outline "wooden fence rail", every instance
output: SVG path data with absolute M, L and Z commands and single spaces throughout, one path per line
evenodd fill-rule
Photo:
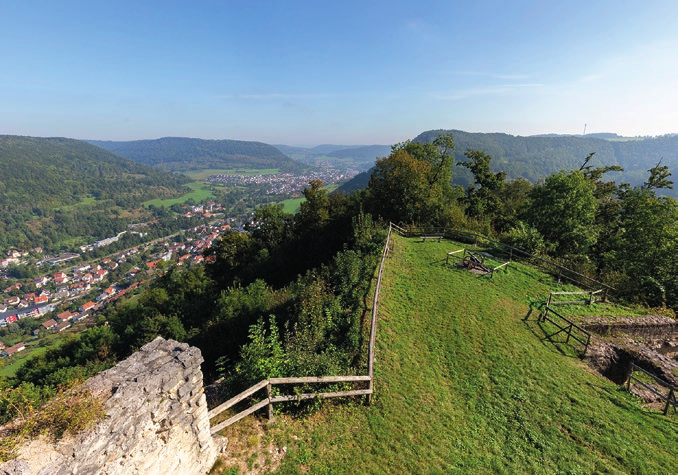
M 595 302 L 606 302 L 607 289 L 600 289 L 595 291 L 588 291 L 566 292 L 551 292 L 548 297 L 547 306 L 557 305 L 576 304 L 586 304 L 590 305 Z M 565 301 L 552 301 L 552 295 L 588 295 L 588 299 Z M 593 297 L 601 293 L 604 293 L 602 299 L 598 299 Z
M 591 339 L 591 334 L 554 310 L 547 305 L 540 321 L 548 321 L 557 327 L 560 330 L 548 337 L 550 338 L 562 332 L 567 332 L 566 344 L 568 344 L 570 339 L 571 338 L 586 346 L 585 347 L 582 356 L 586 355 Z M 572 332 L 576 330 L 580 332 L 587 338 L 582 339 Z M 561 320 L 555 321 L 557 320 L 550 318 L 551 313 Z M 561 326 L 563 320 L 566 323 Z
M 266 406 L 269 406 L 268 416 L 272 419 L 272 404 L 280 402 L 296 401 L 315 398 L 326 398 L 365 395 L 372 394 L 372 389 L 368 389 L 332 392 L 322 392 L 293 395 L 271 396 L 271 386 L 287 384 L 316 383 L 359 382 L 372 380 L 369 376 L 326 376 L 324 377 L 306 377 L 272 378 L 263 380 L 208 412 L 208 417 L 211 419 L 261 390 L 266 389 L 266 397 L 254 405 L 236 414 L 230 418 L 212 427 L 210 432 L 213 434 Z
M 663 412 L 664 416 L 668 415 L 669 407 L 673 406 L 674 413 L 678 412 L 677 408 L 678 406 L 678 398 L 677 400 L 678 389 L 674 387 L 669 383 L 646 371 L 633 363 L 630 363 L 630 373 L 627 382 L 627 389 L 630 393 L 632 380 L 639 384 L 666 402 Z M 669 390 L 668 395 L 665 396 L 654 388 L 646 384 L 638 378 L 634 376 L 634 372 L 639 372 L 653 379 L 658 384 L 668 389 Z

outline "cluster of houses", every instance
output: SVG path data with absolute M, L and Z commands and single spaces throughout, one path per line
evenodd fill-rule
M 21 283 L 16 283 L 3 290 L 5 294 L 14 293 L 14 295 L 0 299 L 0 327 L 4 327 L 23 318 L 30 317 L 35 317 L 54 310 L 57 305 L 68 298 L 78 296 L 90 291 L 93 285 L 102 282 L 108 274 L 109 270 L 117 268 L 118 264 L 108 259 L 108 261 L 95 266 L 88 265 L 76 266 L 70 274 L 63 272 L 57 272 L 52 275 L 43 275 L 33 279 L 33 284 L 36 290 L 32 292 L 28 292 L 20 296 L 16 295 L 23 287 Z M 110 287 L 103 292 L 110 297 L 116 292 Z
M 196 216 L 199 216 L 206 219 L 213 218 L 212 214 L 216 212 L 223 212 L 224 210 L 222 205 L 212 201 L 208 201 L 207 203 L 198 205 L 191 206 L 183 215 L 183 216 L 188 218 Z
M 313 180 L 320 180 L 325 184 L 329 184 L 351 179 L 359 173 L 357 170 L 352 170 L 342 171 L 331 168 L 326 168 L 320 171 L 315 171 L 308 174 L 300 175 L 289 173 L 284 173 L 269 175 L 213 175 L 207 178 L 207 181 L 222 183 L 226 185 L 232 185 L 245 186 L 253 184 L 262 185 L 266 185 L 267 189 L 267 194 L 291 194 L 301 192 Z
M 41 331 L 62 332 L 74 323 L 87 317 L 105 305 L 116 300 L 141 285 L 138 281 L 125 289 L 115 285 L 105 287 L 100 285 L 107 277 L 110 271 L 114 270 L 131 255 L 139 253 L 138 248 L 133 248 L 104 259 L 97 264 L 84 264 L 73 267 L 71 272 L 59 271 L 49 275 L 43 275 L 33 279 L 34 291 L 20 295 L 23 285 L 19 282 L 4 289 L 5 297 L 0 295 L 0 327 L 5 327 L 24 318 L 49 317 L 34 333 Z M 190 265 L 204 261 L 203 252 L 217 240 L 221 234 L 230 230 L 230 225 L 225 221 L 217 225 L 205 225 L 191 229 L 193 236 L 184 243 L 163 242 L 164 251 L 146 263 L 147 272 L 152 273 L 160 260 L 168 261 L 174 259 L 178 265 Z M 98 287 L 102 292 L 80 307 L 77 313 L 65 311 L 56 315 L 45 315 L 53 312 L 64 301 L 70 298 L 80 298 Z M 0 356 L 9 356 L 25 349 L 22 342 L 6 349 L 0 341 Z M 142 270 L 135 268 L 126 275 L 130 279 Z M 10 255 L 8 259 L 19 259 Z

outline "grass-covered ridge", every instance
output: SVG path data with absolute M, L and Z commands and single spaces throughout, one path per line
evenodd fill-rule
M 532 305 L 557 287 L 551 277 L 519 264 L 491 279 L 445 265 L 445 253 L 464 246 L 452 243 L 423 242 L 397 237 L 387 265 L 382 286 L 375 369 L 376 393 L 373 407 L 334 407 L 301 420 L 282 419 L 268 432 L 278 446 L 287 445 L 288 451 L 281 468 L 282 473 L 666 473 L 674 471 L 678 449 L 678 426 L 675 420 L 641 407 L 638 401 L 617 386 L 590 372 L 580 360 L 544 338 L 547 328 L 539 326 L 534 315 L 525 321 Z

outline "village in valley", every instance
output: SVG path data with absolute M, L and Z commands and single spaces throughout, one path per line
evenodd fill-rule
M 183 216 L 201 217 L 204 224 L 161 239 L 150 242 L 97 259 L 88 259 L 87 250 L 104 247 L 118 240 L 114 236 L 81 249 L 82 253 L 69 252 L 54 256 L 42 256 L 42 249 L 34 249 L 30 251 L 10 250 L 0 260 L 0 355 L 7 366 L 19 352 L 53 345 L 61 336 L 82 331 L 96 323 L 100 311 L 123 296 L 146 284 L 170 266 L 190 266 L 204 261 L 203 253 L 222 233 L 230 231 L 232 222 L 235 229 L 242 229 L 242 222 L 233 218 L 223 218 L 222 206 L 212 202 L 206 204 L 187 207 Z M 36 264 L 41 274 L 29 279 L 11 279 L 7 272 L 9 267 Z M 9 284 L 3 288 L 2 282 Z

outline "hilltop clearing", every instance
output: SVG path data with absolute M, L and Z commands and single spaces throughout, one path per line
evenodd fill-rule
M 262 448 L 272 441 L 275 447 L 287 449 L 280 473 L 661 473 L 675 470 L 678 431 L 675 421 L 643 406 L 622 388 L 591 372 L 576 356 L 575 348 L 544 338 L 554 330 L 539 323 L 530 306 L 544 301 L 550 291 L 563 289 L 551 277 L 524 265 L 512 264 L 506 273 L 496 273 L 493 279 L 445 264 L 446 253 L 465 246 L 447 241 L 441 243 L 396 237 L 384 274 L 378 330 L 376 362 L 376 395 L 373 407 L 329 405 L 321 412 L 295 419 L 280 415 L 277 423 L 266 428 Z M 257 423 L 251 418 L 233 426 L 227 434 L 234 442 L 239 434 L 250 434 L 244 447 L 257 448 L 250 427 Z M 604 308 L 605 313 L 619 313 L 627 310 L 610 305 Z

